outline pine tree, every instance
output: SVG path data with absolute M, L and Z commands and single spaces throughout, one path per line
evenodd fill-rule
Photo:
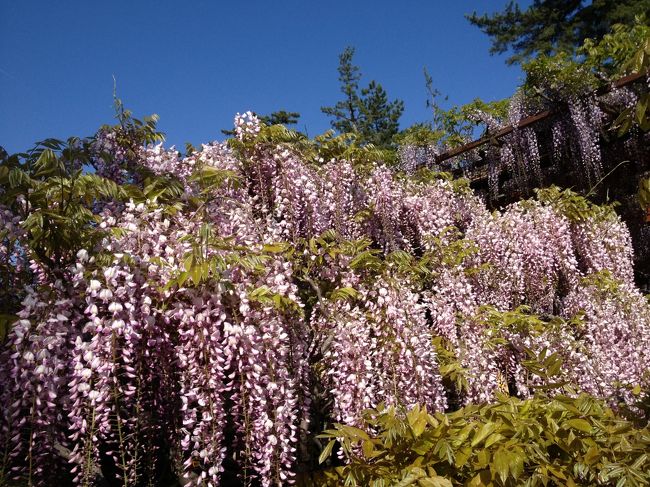
M 296 112 L 288 112 L 284 110 L 280 110 L 271 113 L 270 115 L 261 116 L 260 121 L 266 125 L 282 125 L 286 126 L 291 125 L 296 125 L 300 117 L 300 113 Z
M 399 119 L 405 106 L 401 100 L 396 100 L 389 102 L 386 92 L 381 85 L 373 80 L 367 88 L 361 90 L 362 95 L 360 109 L 359 131 L 362 141 L 373 144 L 380 147 L 385 147 L 390 145 L 394 135 L 399 131 Z
M 574 52 L 587 38 L 599 40 L 608 32 L 614 24 L 633 24 L 635 16 L 650 12 L 650 0 L 595 0 L 588 2 L 581 0 L 534 0 L 533 4 L 523 11 L 515 1 L 510 1 L 503 12 L 479 15 L 475 12 L 466 16 L 469 21 L 491 37 L 492 43 L 490 52 L 500 54 L 511 50 L 514 54 L 507 60 L 508 64 L 520 63 L 539 54 L 551 55 L 560 51 Z
M 338 102 L 333 107 L 321 107 L 322 112 L 331 117 L 331 126 L 340 133 L 352 133 L 356 134 L 361 144 L 373 144 L 379 147 L 387 147 L 391 145 L 393 137 L 399 131 L 399 119 L 404 109 L 403 101 L 399 100 L 389 101 L 387 93 L 381 85 L 375 81 L 371 81 L 367 87 L 359 90 L 359 83 L 361 76 L 359 67 L 353 64 L 354 47 L 347 47 L 339 56 L 339 79 L 344 99 Z
M 360 106 L 360 98 L 358 92 L 361 75 L 359 68 L 351 63 L 355 50 L 353 47 L 347 46 L 339 56 L 339 65 L 338 69 L 341 86 L 341 91 L 344 95 L 344 99 L 338 102 L 332 107 L 322 107 L 320 111 L 334 118 L 331 122 L 332 127 L 336 130 L 342 133 L 354 133 L 358 131 L 358 125 Z

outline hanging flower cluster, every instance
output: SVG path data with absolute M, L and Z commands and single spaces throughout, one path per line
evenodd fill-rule
M 503 214 L 492 214 L 482 219 L 476 219 L 466 233 L 466 238 L 476 243 L 477 251 L 470 259 L 475 266 L 487 266 L 487 268 L 473 277 L 473 288 L 480 303 L 490 304 L 502 310 L 512 309 L 522 304 L 528 304 L 535 312 L 552 314 L 560 285 L 569 288 L 575 286 L 579 271 L 570 222 L 551 207 L 534 202 L 512 204 Z
M 584 312 L 585 316 L 581 339 L 588 353 L 589 361 L 581 368 L 587 372 L 576 376 L 578 386 L 583 390 L 600 397 L 610 397 L 629 404 L 635 404 L 633 388 L 640 383 L 647 383 L 650 357 L 650 335 L 647 327 L 650 320 L 647 299 L 629 283 L 613 284 L 607 278 L 599 280 L 596 273 L 592 278 L 586 279 L 568 295 L 563 304 L 563 314 L 568 315 Z
M 14 304 L 19 301 L 22 294 L 21 285 L 30 271 L 27 257 L 20 247 L 20 242 L 25 233 L 21 226 L 20 218 L 4 205 L 0 205 L 0 302 L 6 305 L 10 303 Z
M 120 142 L 119 132 L 107 129 L 100 129 L 96 135 L 95 139 L 92 144 L 91 151 L 94 166 L 98 174 L 102 176 L 113 180 L 120 183 L 125 182 L 128 176 L 128 171 L 133 168 L 128 152 L 130 149 Z
M 354 425 L 360 421 L 362 411 L 381 403 L 408 406 L 419 404 L 425 405 L 431 410 L 445 410 L 446 400 L 439 373 L 435 350 L 432 343 L 432 331 L 426 321 L 424 308 L 418 301 L 418 296 L 408 290 L 409 285 L 397 279 L 386 278 L 375 282 L 373 288 L 369 289 L 362 285 L 357 287 L 356 304 L 341 300 L 330 302 L 318 311 L 318 317 L 312 322 L 318 331 L 330 337 L 329 347 L 324 355 L 325 385 L 334 398 L 333 416 L 336 421 Z M 358 280 L 351 276 L 350 281 Z

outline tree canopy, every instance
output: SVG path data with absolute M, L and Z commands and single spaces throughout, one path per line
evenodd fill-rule
M 582 0 L 534 0 L 533 4 L 523 11 L 515 1 L 510 1 L 502 12 L 479 15 L 476 11 L 466 16 L 469 21 L 491 37 L 492 45 L 490 50 L 491 54 L 501 54 L 511 51 L 512 55 L 507 60 L 508 65 L 519 63 L 539 54 L 552 54 L 562 51 L 572 52 L 587 39 L 601 39 L 616 24 L 632 24 L 636 16 L 650 11 L 650 0 L 595 0 L 589 3 Z
M 265 124 L 270 126 L 273 125 L 296 125 L 300 117 L 300 113 L 296 112 L 288 112 L 284 110 L 280 110 L 271 113 L 270 115 L 262 116 L 260 117 L 260 121 Z

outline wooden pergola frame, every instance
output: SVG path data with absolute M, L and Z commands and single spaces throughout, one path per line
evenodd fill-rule
M 470 151 L 507 135 L 516 130 L 525 128 L 549 117 L 556 112 L 553 110 L 548 110 L 523 118 L 515 124 L 511 124 L 504 127 L 493 133 L 464 145 L 444 152 L 434 157 L 434 163 L 439 165 L 443 162 L 457 156 Z M 619 79 L 610 84 L 600 88 L 593 93 L 597 95 L 602 95 L 608 93 L 613 89 L 623 87 L 638 81 L 648 75 L 648 71 L 641 73 L 635 73 Z

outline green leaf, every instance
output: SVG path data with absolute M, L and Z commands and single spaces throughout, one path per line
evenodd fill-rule
M 464 467 L 472 455 L 472 451 L 470 447 L 466 447 L 457 451 L 454 464 L 456 468 L 460 469 L 460 468 Z
M 511 461 L 510 454 L 505 448 L 500 448 L 494 453 L 492 461 L 491 470 L 498 475 L 502 482 L 505 483 L 508 477 L 510 469 L 510 463 Z
M 412 431 L 415 438 L 417 438 L 423 433 L 426 426 L 428 422 L 428 415 L 425 409 L 420 409 L 420 406 L 415 406 L 412 410 L 407 413 L 407 419 Z
M 487 487 L 492 486 L 492 476 L 489 470 L 482 470 L 475 476 L 472 479 L 469 483 L 469 487 Z
M 416 443 L 411 446 L 411 450 L 419 455 L 424 455 L 432 449 L 435 444 L 431 441 L 426 439 L 420 438 Z
M 284 252 L 288 249 L 290 245 L 288 243 L 284 242 L 275 242 L 277 243 L 269 244 L 265 244 L 262 249 L 264 252 L 273 253 L 280 253 Z
M 341 287 L 343 288 L 338 288 L 333 291 L 329 297 L 333 301 L 349 299 L 357 299 L 360 297 L 360 293 L 351 287 Z
M 381 263 L 380 259 L 374 254 L 377 253 L 373 250 L 368 250 L 362 252 L 352 259 L 349 264 L 350 268 L 355 269 L 371 269 L 379 267 Z
M 430 477 L 418 479 L 418 485 L 422 487 L 453 487 L 451 481 L 443 477 L 437 476 L 434 477 Z
M 374 449 L 374 445 L 372 441 L 370 440 L 366 440 L 362 442 L 362 450 L 364 455 L 368 458 L 372 458 L 375 450 Z
M 572 419 L 563 422 L 562 425 L 565 426 L 582 431 L 586 433 L 592 433 L 592 425 L 587 421 L 583 419 Z
M 426 427 L 427 423 L 427 420 L 426 415 L 423 417 L 419 417 L 417 421 L 413 424 L 411 425 L 412 431 L 414 435 L 416 438 L 420 436 L 424 431 Z
M 638 469 L 642 467 L 646 462 L 648 459 L 648 455 L 649 454 L 645 453 L 639 457 L 632 465 L 633 470 L 634 469 Z
M 559 372 L 563 364 L 563 361 L 557 353 L 554 353 L 546 359 L 546 363 L 548 366 L 547 376 L 551 377 L 556 376 Z
M 319 456 L 318 460 L 319 464 L 321 464 L 325 462 L 329 457 L 331 453 L 336 440 L 332 440 L 327 443 L 327 444 Z
M 205 263 L 201 264 L 197 264 L 191 269 L 190 274 L 193 284 L 198 284 L 201 282 L 201 278 L 203 273 L 202 268 L 206 268 Z
M 494 433 L 489 436 L 485 442 L 484 446 L 485 448 L 489 448 L 489 447 L 505 438 L 502 434 L 498 433 Z
M 600 449 L 594 446 L 591 446 L 587 451 L 583 458 L 583 460 L 586 464 L 591 465 L 592 465 L 601 458 L 602 454 L 602 453 Z
M 249 293 L 249 298 L 252 300 L 260 300 L 260 298 L 268 297 L 272 294 L 273 294 L 271 290 L 268 286 L 264 285 L 262 285 Z
M 189 272 L 183 271 L 179 274 L 177 281 L 179 287 L 183 287 L 190 277 L 191 277 Z
M 184 263 L 184 267 L 185 271 L 190 272 L 194 266 L 194 253 L 190 253 L 185 256 Z
M 636 119 L 637 123 L 642 124 L 643 124 L 645 120 L 648 103 L 648 99 L 646 96 L 646 98 L 638 101 L 636 108 Z
M 351 439 L 355 440 L 359 439 L 364 440 L 370 440 L 370 438 L 366 432 L 362 429 L 347 425 L 340 424 L 336 427 Z
M 496 424 L 492 422 L 484 423 L 481 428 L 478 432 L 474 437 L 471 443 L 471 446 L 474 447 L 478 445 L 482 441 L 496 429 Z

